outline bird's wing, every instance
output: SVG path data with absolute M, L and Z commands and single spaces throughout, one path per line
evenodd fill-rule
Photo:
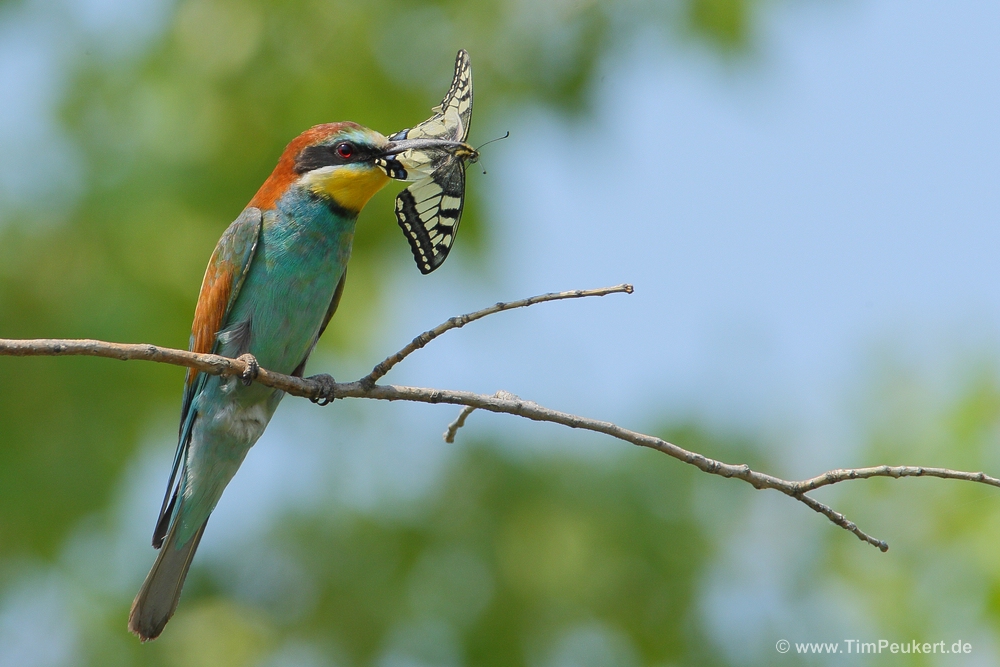
M 217 349 L 217 334 L 230 324 L 227 320 L 248 272 L 259 240 L 263 217 L 260 208 L 248 207 L 224 232 L 215 249 L 207 267 L 195 312 L 189 350 L 200 353 L 211 353 Z M 177 474 L 184 456 L 195 416 L 192 407 L 194 398 L 206 378 L 205 374 L 189 369 L 185 381 L 180 424 L 179 440 L 157 526 L 154 532 L 153 545 L 158 548 L 166 532 L 173 506 Z
M 347 271 L 346 267 L 336 288 L 329 307 L 317 335 L 317 340 L 322 336 L 338 307 L 342 297 L 346 281 Z

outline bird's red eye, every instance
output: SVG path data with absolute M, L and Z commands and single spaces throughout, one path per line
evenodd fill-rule
M 337 144 L 336 151 L 339 156 L 344 159 L 348 159 L 352 156 L 354 152 L 354 148 L 352 144 L 345 142 L 338 145 Z

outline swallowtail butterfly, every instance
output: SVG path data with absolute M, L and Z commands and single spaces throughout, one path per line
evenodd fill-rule
M 409 243 L 417 265 L 422 274 L 429 274 L 444 262 L 454 242 L 464 205 L 466 162 L 476 162 L 479 153 L 466 143 L 472 114 L 473 93 L 470 58 L 464 49 L 457 54 L 453 83 L 439 106 L 433 108 L 434 116 L 412 128 L 403 130 L 388 138 L 392 141 L 422 139 L 441 140 L 454 143 L 449 146 L 429 146 L 407 150 L 386 161 L 385 168 L 391 177 L 415 182 L 397 196 L 395 210 L 398 223 Z

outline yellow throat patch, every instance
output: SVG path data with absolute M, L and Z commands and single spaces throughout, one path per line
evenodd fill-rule
M 354 212 L 360 212 L 374 194 L 375 194 L 391 180 L 380 167 L 355 164 L 315 170 L 305 176 L 305 184 L 312 193 L 332 199 L 337 205 Z

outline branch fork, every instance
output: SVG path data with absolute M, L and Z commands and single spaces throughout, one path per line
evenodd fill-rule
M 500 302 L 478 311 L 454 317 L 414 338 L 409 344 L 377 364 L 369 374 L 353 382 L 330 384 L 328 375 L 305 379 L 274 372 L 260 367 L 250 355 L 234 359 L 212 354 L 203 354 L 145 344 L 127 344 L 85 339 L 46 339 L 24 340 L 0 339 L 0 356 L 54 356 L 83 355 L 125 360 L 144 360 L 183 366 L 214 375 L 235 375 L 298 396 L 313 399 L 321 395 L 394 401 L 399 400 L 428 403 L 445 403 L 463 406 L 461 412 L 444 433 L 445 441 L 451 443 L 472 412 L 479 409 L 598 432 L 640 446 L 654 449 L 710 474 L 742 480 L 757 489 L 774 489 L 828 518 L 831 522 L 884 552 L 888 550 L 888 543 L 866 533 L 842 514 L 807 494 L 812 491 L 846 481 L 873 478 L 933 477 L 985 484 L 1000 488 L 1000 479 L 981 472 L 968 472 L 942 468 L 885 465 L 862 468 L 831 470 L 810 479 L 791 481 L 753 470 L 747 465 L 728 464 L 688 450 L 656 437 L 627 429 L 612 423 L 550 409 L 505 391 L 489 395 L 461 391 L 377 384 L 394 366 L 444 333 L 496 313 L 551 301 L 634 292 L 630 284 L 623 284 L 606 288 L 549 293 L 510 302 Z

